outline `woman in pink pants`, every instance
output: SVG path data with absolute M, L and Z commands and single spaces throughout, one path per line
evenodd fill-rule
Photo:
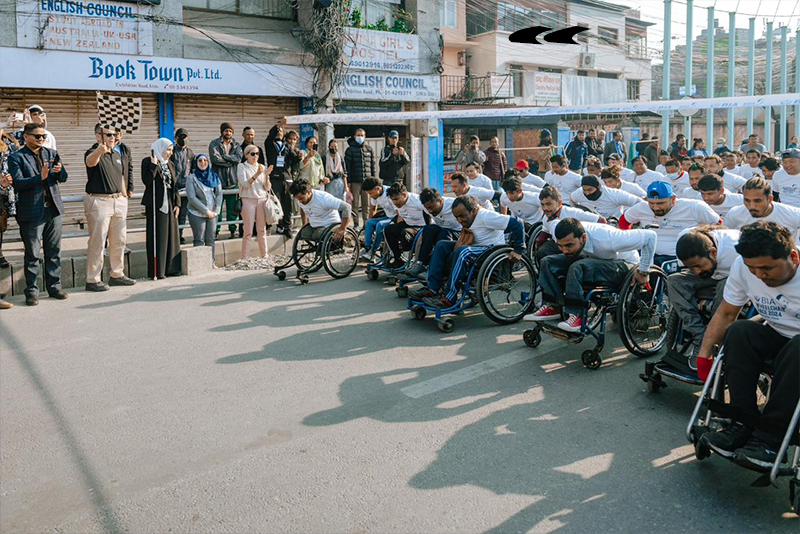
M 267 254 L 267 246 L 265 204 L 271 187 L 269 176 L 272 170 L 272 166 L 266 167 L 258 162 L 259 149 L 258 145 L 249 145 L 245 151 L 245 162 L 238 165 L 237 171 L 239 194 L 242 201 L 242 215 L 244 230 L 241 253 L 243 259 L 249 258 L 249 247 L 252 236 L 254 221 L 256 226 L 260 257 L 265 258 Z

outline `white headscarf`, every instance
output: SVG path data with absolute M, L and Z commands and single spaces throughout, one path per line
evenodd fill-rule
M 151 149 L 152 149 L 159 163 L 165 163 L 168 161 L 163 158 L 164 152 L 173 145 L 173 142 L 168 139 L 164 138 L 160 138 L 151 145 Z

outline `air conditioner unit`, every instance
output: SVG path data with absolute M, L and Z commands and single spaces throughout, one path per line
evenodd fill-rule
M 579 60 L 579 67 L 583 69 L 593 69 L 595 66 L 596 54 L 592 53 L 581 53 Z

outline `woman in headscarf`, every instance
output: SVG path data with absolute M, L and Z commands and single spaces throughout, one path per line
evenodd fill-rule
M 238 164 L 237 173 L 239 192 L 242 202 L 242 217 L 244 228 L 244 234 L 241 245 L 241 257 L 246 260 L 249 256 L 249 248 L 255 221 L 256 226 L 257 239 L 261 258 L 265 258 L 267 254 L 266 219 L 265 206 L 271 186 L 269 176 L 273 169 L 273 166 L 266 167 L 258 161 L 260 149 L 254 144 L 246 147 L 244 154 L 246 162 Z
M 328 153 L 323 158 L 323 162 L 325 170 L 325 175 L 322 181 L 326 192 L 341 200 L 346 200 L 346 193 L 348 190 L 346 179 L 347 172 L 343 156 L 338 150 L 338 142 L 334 139 L 330 139 Z
M 210 168 L 210 158 L 204 154 L 198 154 L 193 161 L 194 172 L 187 177 L 186 184 L 186 193 L 188 201 L 188 214 L 193 236 L 193 243 L 195 247 L 204 245 L 211 247 L 212 255 L 212 267 L 214 267 L 216 218 L 221 210 L 223 196 L 220 177 Z
M 152 278 L 179 275 L 181 270 L 180 259 L 180 245 L 177 220 L 180 209 L 178 191 L 175 182 L 177 174 L 174 166 L 170 159 L 173 149 L 173 143 L 165 138 L 160 138 L 151 145 L 151 156 L 142 160 L 142 178 L 145 188 L 142 204 L 146 209 L 146 235 L 148 262 L 148 277 Z

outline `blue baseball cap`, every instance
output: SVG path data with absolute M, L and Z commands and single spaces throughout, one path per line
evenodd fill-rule
M 647 189 L 647 198 L 654 199 L 666 199 L 670 198 L 674 195 L 674 191 L 671 184 L 663 181 L 655 181 L 650 184 Z
M 392 130 L 391 132 L 390 130 L 388 137 L 391 138 L 399 138 L 399 134 L 398 131 L 394 130 Z

